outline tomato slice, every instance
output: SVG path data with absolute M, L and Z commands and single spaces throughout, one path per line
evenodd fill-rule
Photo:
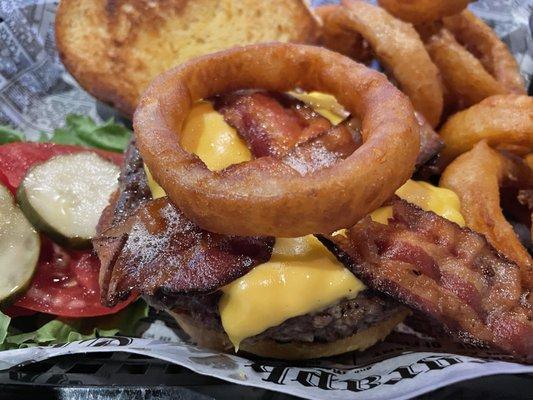
M 111 309 L 100 304 L 100 292 L 98 280 L 100 265 L 98 258 L 90 251 L 75 251 L 62 248 L 43 236 L 40 256 L 36 272 L 26 293 L 14 303 L 15 307 L 66 317 L 90 317 L 115 313 L 135 300 L 137 296 L 133 296 Z M 37 163 L 43 162 L 56 155 L 69 154 L 85 151 L 94 151 L 113 162 L 120 164 L 123 158 L 121 154 L 89 149 L 83 147 L 38 143 L 23 142 L 0 145 L 0 180 L 10 188 L 15 191 L 30 167 Z
M 68 317 L 88 317 L 104 315 L 114 313 L 127 306 L 131 301 L 135 300 L 136 295 L 112 308 L 102 306 L 100 302 L 100 290 L 98 280 L 100 265 L 98 258 L 89 251 L 73 251 L 64 249 L 43 236 L 43 243 L 37 269 L 30 286 L 26 293 L 15 302 L 14 306 L 45 313 Z
M 18 307 L 13 305 L 4 310 L 2 310 L 2 312 L 12 318 L 15 318 L 21 316 L 28 316 L 36 314 L 38 312 L 24 308 Z

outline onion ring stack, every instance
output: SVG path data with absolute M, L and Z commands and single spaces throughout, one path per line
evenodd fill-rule
M 387 70 L 391 71 L 401 90 L 405 92 L 411 100 L 415 109 L 420 112 L 434 128 L 439 122 L 443 107 L 443 97 L 442 86 L 437 68 L 431 60 L 416 30 L 409 24 L 395 18 L 383 9 L 361 1 L 351 0 L 342 0 L 342 6 L 329 15 L 329 20 L 336 25 L 360 35 L 369 43 L 377 58 Z
M 186 216 L 203 228 L 213 232 L 246 236 L 267 235 L 282 237 L 302 236 L 311 233 L 326 233 L 352 225 L 390 197 L 412 174 L 419 149 L 419 130 L 410 101 L 381 74 L 329 50 L 310 46 L 289 44 L 265 44 L 237 48 L 201 57 L 168 71 L 155 80 L 144 95 L 134 117 L 134 127 L 137 141 L 145 162 L 157 181 Z M 307 91 L 315 90 L 331 94 L 351 113 L 361 119 L 363 143 L 352 155 L 328 168 L 312 172 L 304 176 L 274 157 L 264 157 L 229 167 L 219 172 L 211 172 L 198 157 L 185 151 L 179 144 L 180 129 L 194 102 L 218 94 L 248 88 L 258 88 L 281 92 L 300 88 Z
M 507 91 L 511 93 L 522 94 L 526 94 L 524 79 L 522 77 L 519 71 L 518 64 L 506 45 L 502 42 L 493 30 L 484 22 L 469 11 L 465 9 L 462 13 L 443 19 L 444 27 L 450 31 L 458 42 L 474 55 L 480 62 L 488 73 Z
M 457 104 L 456 107 L 460 109 L 473 105 L 488 97 L 493 95 L 510 93 L 525 94 L 525 86 L 515 59 L 506 46 L 498 37 L 491 28 L 469 11 L 465 10 L 460 14 L 445 18 L 441 21 L 444 26 L 426 40 L 426 47 L 432 59 L 439 68 L 442 75 L 444 84 Z
M 468 227 L 483 234 L 492 245 L 520 267 L 522 283 L 527 289 L 533 289 L 533 260 L 527 251 L 521 244 L 512 227 L 506 220 L 500 207 L 500 192 L 499 187 L 506 185 L 516 186 L 520 189 L 533 189 L 533 175 L 531 170 L 524 164 L 506 157 L 489 147 L 486 142 L 482 141 L 475 145 L 473 149 L 459 157 L 445 169 L 439 184 L 454 191 L 459 197 L 461 201 L 461 210 Z

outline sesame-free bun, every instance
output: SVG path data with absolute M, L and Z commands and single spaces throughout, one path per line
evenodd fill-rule
M 273 0 L 267 1 L 239 0 L 61 0 L 56 17 L 56 41 L 61 58 L 66 67 L 83 88 L 98 99 L 115 107 L 124 114 L 131 117 L 141 94 L 155 76 L 194 57 L 241 45 L 274 41 L 308 43 L 313 41 L 317 31 L 317 22 L 305 0 Z
M 240 344 L 239 351 L 253 354 L 264 357 L 289 360 L 309 359 L 327 357 L 357 350 L 362 351 L 385 339 L 390 333 L 410 312 L 406 309 L 402 308 L 394 314 L 388 318 L 377 323 L 348 337 L 332 342 L 323 343 L 319 342 L 308 343 L 302 342 L 279 343 L 272 340 L 260 340 L 256 341 L 246 340 Z M 176 320 L 182 329 L 190 336 L 192 341 L 203 347 L 219 351 L 232 352 L 233 346 L 225 333 L 204 328 L 188 315 L 169 311 Z

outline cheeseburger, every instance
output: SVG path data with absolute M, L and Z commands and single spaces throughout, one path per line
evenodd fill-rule
M 197 344 L 225 351 L 233 349 L 268 357 L 295 359 L 323 357 L 355 350 L 363 350 L 385 338 L 409 313 L 401 304 L 368 288 L 313 234 L 296 237 L 236 236 L 209 232 L 191 220 L 171 201 L 143 161 L 143 153 L 133 141 L 127 150 L 119 186 L 100 222 L 100 236 L 93 241 L 102 262 L 101 281 L 103 303 L 110 305 L 134 291 L 141 293 L 150 303 L 169 312 Z M 194 102 L 182 126 L 178 141 L 184 150 L 198 157 L 210 171 L 221 172 L 234 165 L 266 157 L 279 159 L 302 175 L 325 169 L 349 156 L 362 144 L 360 120 L 348 113 L 333 96 L 318 92 L 277 92 L 254 89 L 220 94 Z M 415 199 L 423 193 L 436 204 L 445 190 L 410 182 L 403 187 L 403 196 Z M 426 127 L 423 148 L 418 160 L 419 165 L 430 158 L 440 146 L 437 138 Z M 383 219 L 388 210 L 380 208 L 373 213 L 375 219 Z M 444 212 L 458 213 L 442 202 Z

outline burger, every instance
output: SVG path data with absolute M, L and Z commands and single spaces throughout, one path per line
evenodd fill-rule
M 154 307 L 168 311 L 193 341 L 203 347 L 226 351 L 237 350 L 262 356 L 285 359 L 305 359 L 329 356 L 355 350 L 363 350 L 384 339 L 409 314 L 409 310 L 393 299 L 368 288 L 313 234 L 292 238 L 272 237 L 246 237 L 213 233 L 203 229 L 185 216 L 168 198 L 164 190 L 153 178 L 143 160 L 143 156 L 133 140 L 126 154 L 118 191 L 101 218 L 98 236 L 93 242 L 102 264 L 100 280 L 103 303 L 110 306 L 133 291 L 141 293 Z M 184 149 L 198 156 L 210 170 L 217 171 L 254 158 L 269 156 L 281 157 L 294 168 L 326 168 L 330 162 L 347 157 L 361 144 L 361 135 L 357 119 L 349 116 L 333 96 L 315 92 L 274 93 L 261 90 L 245 90 L 220 95 L 195 103 L 183 125 L 179 142 Z M 399 195 L 424 205 L 433 204 L 442 213 L 460 217 L 459 211 L 445 201 L 448 190 L 409 181 L 402 189 Z M 438 139 L 427 137 L 421 156 L 428 160 Z M 376 220 L 382 220 L 388 211 L 381 207 L 372 214 Z M 207 290 L 196 290 L 198 280 Z

